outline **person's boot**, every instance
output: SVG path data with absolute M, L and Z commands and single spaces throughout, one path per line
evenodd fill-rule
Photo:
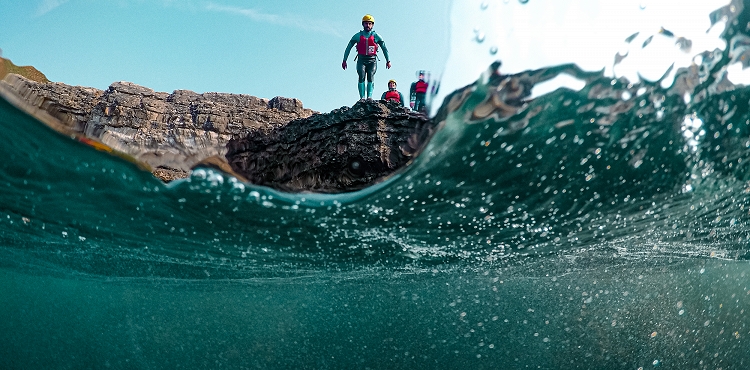
M 371 99 L 373 94 L 374 88 L 374 83 L 372 82 L 368 82 L 367 85 L 367 98 L 370 99 Z
M 360 99 L 364 99 L 365 95 L 365 82 L 359 82 L 358 84 L 358 88 Z

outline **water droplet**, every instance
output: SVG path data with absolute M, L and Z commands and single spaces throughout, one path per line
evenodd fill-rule
M 486 0 L 481 3 L 480 8 L 481 10 L 485 10 L 487 9 L 489 4 L 488 3 Z
M 519 3 L 522 4 L 526 4 L 530 1 L 528 0 L 519 0 Z
M 474 40 L 478 43 L 482 43 L 485 39 L 485 35 L 483 32 L 479 31 L 475 31 L 475 36 Z
M 508 4 L 510 0 L 504 0 L 502 1 L 506 4 Z
M 640 3 L 639 6 L 641 10 L 645 10 L 647 6 L 646 2 L 644 1 Z
M 495 55 L 498 51 L 498 48 L 496 46 L 492 46 L 489 51 L 491 55 Z

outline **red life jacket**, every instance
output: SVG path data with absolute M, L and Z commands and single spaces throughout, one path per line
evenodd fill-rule
M 417 93 L 426 93 L 428 89 L 428 83 L 422 80 L 420 80 L 416 82 L 415 91 Z
M 376 55 L 378 50 L 378 46 L 374 38 L 374 34 L 371 34 L 367 39 L 364 35 L 360 34 L 359 40 L 357 44 L 357 50 L 358 54 L 368 56 L 372 56 Z
M 390 90 L 386 92 L 385 96 L 385 100 L 388 101 L 395 101 L 396 103 L 400 103 L 400 95 L 398 91 L 394 90 Z

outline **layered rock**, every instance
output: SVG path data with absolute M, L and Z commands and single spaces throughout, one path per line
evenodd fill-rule
M 304 108 L 299 100 L 279 97 L 269 100 L 241 94 L 215 93 L 197 93 L 185 90 L 178 90 L 171 93 L 160 92 L 128 82 L 115 82 L 105 91 L 87 87 L 71 86 L 60 83 L 38 83 L 10 73 L 2 82 L 3 88 L 12 92 L 31 105 L 48 113 L 69 129 L 99 141 L 117 151 L 127 154 L 159 171 L 154 172 L 164 179 L 185 176 L 195 164 L 211 156 L 223 156 L 226 152 L 226 145 L 232 138 L 241 137 L 251 132 L 266 133 L 295 119 L 308 117 L 315 112 Z
M 305 119 L 294 120 L 264 135 L 251 133 L 240 139 L 234 139 L 229 142 L 226 157 L 233 171 L 244 177 L 250 182 L 290 191 L 338 192 L 356 190 L 377 182 L 390 175 L 413 159 L 435 131 L 434 123 L 425 116 L 394 104 L 381 101 L 361 100 L 352 107 L 344 107 L 325 114 L 317 114 Z
M 326 114 L 319 114 L 304 108 L 299 100 L 279 97 L 268 100 L 247 95 L 219 93 L 198 93 L 179 89 L 170 94 L 125 82 L 114 83 L 106 90 L 55 83 L 38 83 L 13 74 L 0 81 L 0 94 L 61 133 L 78 137 L 79 141 L 127 155 L 165 181 L 187 176 L 196 165 L 217 167 L 249 182 L 288 191 L 340 192 L 356 190 L 373 184 L 392 174 L 414 158 L 435 131 L 435 126 L 427 117 L 394 104 L 377 101 L 360 101 L 352 107 L 343 107 Z

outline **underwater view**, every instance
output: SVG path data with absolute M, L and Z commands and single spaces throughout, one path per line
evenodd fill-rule
M 722 47 L 709 50 L 669 29 L 622 31 L 632 36 L 616 40 L 632 49 L 608 56 L 614 66 L 592 68 L 577 62 L 519 68 L 499 56 L 500 32 L 489 17 L 486 28 L 455 25 L 464 12 L 503 12 L 509 1 L 480 2 L 468 11 L 454 4 L 452 49 L 438 94 L 432 98 L 432 113 L 440 128 L 414 162 L 385 181 L 360 191 L 339 194 L 287 193 L 242 182 L 217 170 L 199 167 L 187 178 L 166 184 L 133 163 L 72 140 L 0 98 L 0 156 L 0 369 L 292 369 L 750 369 L 750 88 L 729 78 L 750 63 L 750 10 L 737 0 L 700 15 Z M 657 72 L 619 69 L 640 51 L 666 46 L 689 61 L 684 67 L 673 61 Z M 461 57 L 484 71 L 457 70 Z M 534 1 L 513 1 L 515 7 L 533 6 Z M 544 83 L 564 81 L 540 93 Z M 457 74 L 474 74 L 464 85 Z M 466 50 L 481 50 L 474 59 Z

